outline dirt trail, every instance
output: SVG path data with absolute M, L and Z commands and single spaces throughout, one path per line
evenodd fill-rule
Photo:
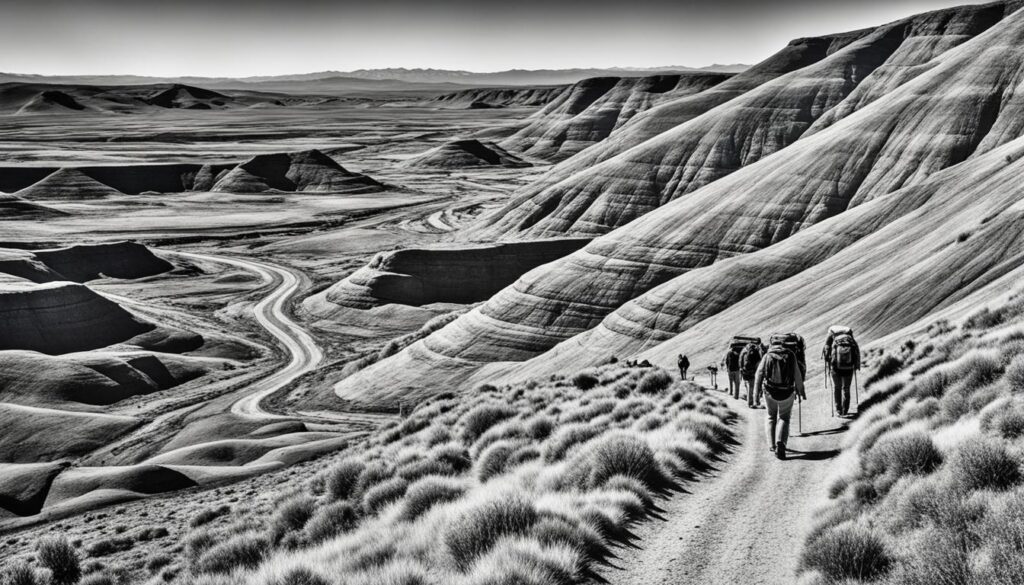
M 663 504 L 665 520 L 654 520 L 637 527 L 637 549 L 623 549 L 613 564 L 622 569 L 608 568 L 602 574 L 612 585 L 648 585 L 660 583 L 770 585 L 796 582 L 795 570 L 803 536 L 812 524 L 814 511 L 826 492 L 831 469 L 845 426 L 841 419 L 830 417 L 828 398 L 819 375 L 808 387 L 809 400 L 803 406 L 803 426 L 806 436 L 797 436 L 797 410 L 794 406 L 788 460 L 779 462 L 769 450 L 764 428 L 765 409 L 749 410 L 744 401 L 730 401 L 742 417 L 736 423 L 737 437 L 740 443 L 717 467 L 719 471 L 686 489 L 692 493 L 677 496 Z

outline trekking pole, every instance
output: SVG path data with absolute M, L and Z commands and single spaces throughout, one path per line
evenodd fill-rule
M 834 398 L 829 391 L 830 368 L 826 365 L 825 389 L 826 389 L 827 398 L 830 404 L 831 416 L 833 419 L 835 416 L 835 403 Z
M 856 370 L 854 370 L 855 391 L 856 399 L 856 403 L 859 413 L 859 383 Z
M 798 427 L 799 435 L 803 437 L 802 424 L 802 399 L 798 394 Z

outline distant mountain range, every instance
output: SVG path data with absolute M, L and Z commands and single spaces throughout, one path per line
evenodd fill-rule
M 51 76 L 11 73 L 0 73 L 0 82 L 102 85 L 127 85 L 169 83 L 177 83 L 217 88 L 241 88 L 287 90 L 289 84 L 302 84 L 307 89 L 320 89 L 324 91 L 355 86 L 364 89 L 376 86 L 387 89 L 400 89 L 403 84 L 409 84 L 411 89 L 441 88 L 454 85 L 473 86 L 499 85 L 503 86 L 558 85 L 574 83 L 587 78 L 608 76 L 625 77 L 637 77 L 655 74 L 700 71 L 738 72 L 747 69 L 747 65 L 713 65 L 702 68 L 675 66 L 644 68 L 618 68 L 551 69 L 533 70 L 518 69 L 496 72 L 474 72 L 458 70 L 390 68 L 382 69 L 364 69 L 353 71 L 327 71 L 302 74 L 237 78 L 223 77 L 155 77 L 131 75 L 73 75 Z

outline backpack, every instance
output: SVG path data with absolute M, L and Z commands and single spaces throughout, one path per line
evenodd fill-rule
M 841 333 L 833 337 L 831 352 L 831 365 L 834 370 L 841 371 L 849 371 L 856 368 L 856 343 L 852 335 L 845 333 Z
M 749 343 L 744 349 L 740 357 L 740 370 L 745 374 L 749 376 L 754 374 L 762 358 L 760 345 L 756 343 Z
M 740 370 L 740 363 L 741 347 L 733 344 L 726 356 L 726 367 L 727 371 L 734 372 Z
M 784 400 L 790 397 L 795 390 L 794 368 L 796 360 L 796 356 L 792 350 L 780 345 L 771 346 L 763 359 L 765 366 L 763 372 L 763 378 L 766 391 L 774 400 Z
M 780 345 L 788 349 L 794 353 L 802 376 L 806 378 L 806 369 L 805 346 L 804 338 L 798 334 L 794 333 L 785 333 L 781 334 L 773 334 L 770 338 L 770 345 Z

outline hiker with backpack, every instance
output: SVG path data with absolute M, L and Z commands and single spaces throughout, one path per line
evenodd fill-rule
M 859 347 L 853 335 L 852 328 L 841 326 L 832 326 L 829 330 L 822 355 L 830 374 L 833 385 L 833 400 L 836 412 L 841 416 L 847 416 L 849 412 L 851 387 L 856 371 L 860 369 L 861 364 Z
M 677 365 L 679 369 L 681 378 L 683 381 L 687 380 L 687 371 L 690 365 L 690 363 L 687 356 L 683 354 L 679 354 L 677 358 Z
M 755 390 L 755 375 L 764 353 L 764 349 L 759 340 L 755 341 L 751 340 L 743 349 L 740 355 L 740 375 L 746 387 L 748 408 L 759 408 L 761 405 L 762 396 L 761 392 Z
M 726 371 L 729 384 L 729 394 L 735 399 L 739 399 L 740 395 L 740 354 L 743 348 L 733 341 L 730 345 L 723 357 L 721 361 L 721 365 Z
M 797 399 L 806 400 L 804 388 L 804 371 L 801 367 L 796 349 L 803 339 L 797 334 L 772 335 L 769 347 L 759 365 L 755 375 L 755 388 L 758 393 L 764 392 L 767 410 L 766 429 L 770 449 L 775 452 L 777 458 L 786 459 L 786 445 L 789 435 L 789 427 L 793 404 Z

